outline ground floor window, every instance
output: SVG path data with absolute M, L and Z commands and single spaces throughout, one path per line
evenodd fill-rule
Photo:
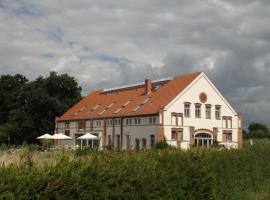
M 142 148 L 145 149 L 146 149 L 147 142 L 146 138 L 143 138 L 142 141 Z
M 178 136 L 177 131 L 176 130 L 172 130 L 171 133 L 171 139 L 173 140 L 177 140 Z
M 116 145 L 117 149 L 120 149 L 120 135 L 116 135 Z
M 65 130 L 65 134 L 66 136 L 70 136 L 70 130 Z
M 152 149 L 155 145 L 155 135 L 150 135 L 150 146 Z
M 138 150 L 139 150 L 140 146 L 140 142 L 139 138 L 136 138 L 135 141 L 135 149 Z
M 111 145 L 112 144 L 112 140 L 111 135 L 108 135 L 108 145 Z
M 127 144 L 127 149 L 131 149 L 131 143 L 130 139 L 131 141 L 130 135 L 128 135 L 126 136 Z
M 195 135 L 195 145 L 198 146 L 206 147 L 208 148 L 211 144 L 212 146 L 213 141 L 211 135 L 208 133 L 199 133 Z

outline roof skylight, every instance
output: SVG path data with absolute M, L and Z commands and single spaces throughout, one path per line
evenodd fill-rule
M 122 110 L 122 106 L 121 108 L 119 108 L 113 113 L 115 114 L 121 111 Z
M 132 101 L 129 100 L 121 107 L 125 107 Z
M 111 108 L 114 104 L 115 103 L 111 103 L 111 104 L 107 106 L 107 109 Z
M 104 110 L 100 112 L 99 115 L 101 115 L 107 110 Z
M 96 110 L 100 105 L 101 104 L 98 104 L 92 108 L 92 111 Z
M 132 110 L 135 112 L 139 110 L 145 103 L 149 101 L 149 98 L 146 98 L 142 103 Z

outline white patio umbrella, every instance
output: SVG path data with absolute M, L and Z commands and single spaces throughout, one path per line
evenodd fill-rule
M 47 133 L 43 135 L 42 135 L 36 138 L 39 139 L 52 139 L 52 135 L 51 135 Z
M 53 135 L 52 134 L 51 139 L 60 140 L 58 141 L 64 140 L 73 139 L 71 137 L 64 135 L 66 134 L 61 133 L 57 133 Z M 61 143 L 60 144 L 61 146 Z
M 87 133 L 77 138 L 78 139 L 80 139 L 81 141 L 81 149 L 82 147 L 82 140 L 88 140 L 87 141 L 87 146 L 89 143 L 88 142 L 90 138 L 92 141 L 92 149 L 93 147 L 93 140 L 97 140 L 98 138 L 98 137 L 90 133 Z

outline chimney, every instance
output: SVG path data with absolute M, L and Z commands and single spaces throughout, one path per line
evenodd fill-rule
M 146 95 L 150 93 L 152 89 L 152 80 L 148 79 L 147 79 L 145 81 L 145 93 Z

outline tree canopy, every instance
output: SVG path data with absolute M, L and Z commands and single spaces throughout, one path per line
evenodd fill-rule
M 55 117 L 61 115 L 70 107 L 81 99 L 81 89 L 74 77 L 71 77 L 66 74 L 58 74 L 55 72 L 50 72 L 49 76 L 45 77 L 40 76 L 35 81 L 28 81 L 23 75 L 5 75 L 0 77 L 0 101 L 2 105 L 0 111 L 0 142 L 3 142 L 7 143 L 9 137 L 12 144 L 20 144 L 24 141 L 30 143 L 36 142 L 36 137 L 42 134 L 52 132 L 54 129 L 54 125 Z
M 269 130 L 266 125 L 265 125 L 258 123 L 254 123 L 250 124 L 248 128 L 248 132 L 247 136 L 250 138 L 270 138 L 270 134 Z

